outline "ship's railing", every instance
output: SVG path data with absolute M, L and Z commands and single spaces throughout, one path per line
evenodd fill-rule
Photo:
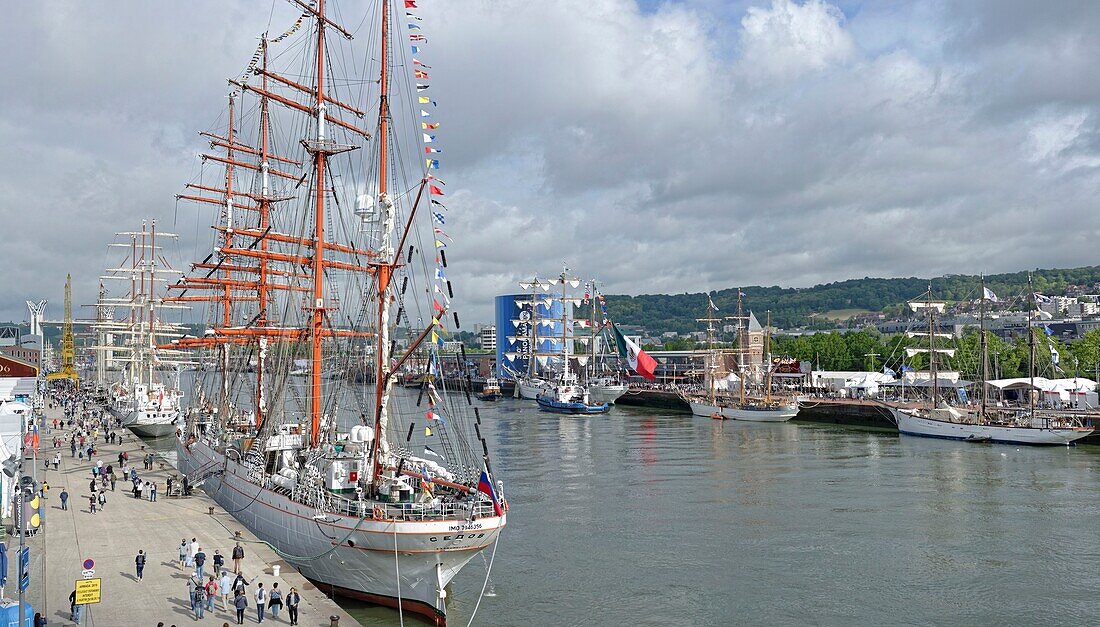
M 325 495 L 325 511 L 353 517 L 414 522 L 445 520 L 464 520 L 494 516 L 494 510 L 491 502 L 463 502 L 445 501 L 434 503 L 388 503 L 366 500 L 356 501 L 329 494 Z

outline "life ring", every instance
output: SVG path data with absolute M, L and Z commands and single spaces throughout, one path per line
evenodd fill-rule
M 373 515 L 374 519 L 379 520 L 385 520 L 385 513 L 382 507 L 376 504 L 373 508 Z

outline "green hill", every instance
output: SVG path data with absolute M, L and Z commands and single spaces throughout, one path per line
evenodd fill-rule
M 843 310 L 900 311 L 906 300 L 923 293 L 930 283 L 935 296 L 951 301 L 978 298 L 981 278 L 975 275 L 950 275 L 931 279 L 914 277 L 889 279 L 875 278 L 852 279 L 805 288 L 791 288 L 752 286 L 743 288 L 745 307 L 757 313 L 763 323 L 762 313 L 771 309 L 774 326 L 785 328 L 813 325 L 820 327 L 835 326 L 823 315 L 815 320 L 814 314 L 833 314 Z M 706 294 L 684 294 L 674 295 L 606 295 L 610 318 L 622 324 L 641 325 L 651 334 L 673 331 L 684 334 L 701 329 L 695 320 L 705 312 Z M 1100 265 L 1071 269 L 1037 269 L 1031 272 L 1036 291 L 1050 295 L 1061 295 L 1069 285 L 1095 286 L 1100 283 Z M 1026 293 L 1028 271 L 986 276 L 986 286 L 1003 297 Z M 714 300 L 722 315 L 732 315 L 736 310 L 737 289 L 729 288 L 714 293 Z

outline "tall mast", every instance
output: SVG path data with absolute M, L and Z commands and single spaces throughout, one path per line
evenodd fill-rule
M 771 319 L 770 310 L 767 310 L 767 325 L 765 329 L 765 342 L 764 351 L 766 362 L 765 361 L 766 373 L 766 403 L 770 405 L 771 401 L 772 375 L 772 360 L 770 350 Z
M 227 132 L 225 172 L 224 217 L 225 225 L 223 246 L 226 251 L 233 248 L 234 211 L 233 200 L 233 147 L 235 136 L 235 95 L 232 91 L 228 98 L 228 127 Z M 222 388 L 221 403 L 223 415 L 229 417 L 228 409 L 230 401 L 229 379 L 230 359 L 230 343 L 222 343 L 220 347 L 221 364 L 220 371 Z M 223 273 L 225 283 L 221 298 L 222 307 L 221 326 L 226 329 L 231 323 L 231 284 L 232 274 L 227 263 Z
M 980 386 L 979 390 L 980 398 L 980 409 L 979 420 L 984 421 L 986 415 L 987 405 L 987 389 L 986 391 L 988 376 L 988 346 L 986 338 L 985 326 L 986 306 L 986 291 L 983 272 L 981 276 L 981 294 L 979 323 L 980 343 Z
M 387 371 L 389 367 L 389 318 L 387 289 L 396 263 L 396 255 L 393 249 L 392 236 L 394 225 L 394 206 L 387 196 L 387 171 L 386 167 L 389 117 L 388 99 L 389 77 L 389 0 L 383 0 L 381 15 L 381 53 L 378 150 L 379 154 L 378 205 L 383 213 L 381 240 L 379 247 L 379 260 L 376 266 L 376 289 L 377 305 L 375 365 L 375 435 L 372 446 L 373 478 L 379 480 L 382 467 L 381 455 L 385 450 L 383 440 L 388 420 L 388 395 L 393 382 Z
M 932 380 L 932 408 L 938 407 L 939 390 L 938 381 L 938 373 L 935 343 L 936 330 L 935 313 L 935 309 L 932 305 L 932 298 L 931 287 L 929 283 L 927 294 L 927 308 L 929 313 L 928 318 L 930 376 Z
M 718 368 L 718 352 L 716 347 L 715 330 L 715 323 L 721 320 L 713 317 L 715 309 L 713 301 L 708 293 L 707 311 L 704 318 L 696 320 L 707 323 L 707 349 L 705 355 L 705 377 L 708 386 L 709 398 L 711 405 L 715 404 L 715 374 Z
M 1033 326 L 1033 311 L 1035 307 L 1034 291 L 1031 276 L 1029 272 L 1028 279 L 1029 298 L 1028 309 L 1028 339 L 1029 347 L 1028 370 L 1030 387 L 1028 392 L 1029 402 L 1029 419 L 1031 424 L 1034 424 L 1035 404 L 1035 387 L 1034 383 L 1035 375 L 1034 360 L 1035 362 L 1035 338 Z
M 262 88 L 264 93 L 260 99 L 261 144 L 260 148 L 261 196 L 259 202 L 259 230 L 266 233 L 270 226 L 269 215 L 271 190 L 270 185 L 268 98 L 266 94 L 269 90 L 267 69 L 268 53 L 268 39 L 266 31 L 261 38 L 262 62 Z M 262 335 L 257 338 L 258 349 L 257 356 L 255 398 L 255 423 L 258 428 L 266 417 L 265 372 L 268 338 Z M 262 327 L 267 325 L 268 285 L 268 259 L 266 255 L 269 243 L 265 236 L 260 241 L 260 248 L 263 255 L 259 260 L 258 289 L 258 308 L 256 324 Z M 230 144 L 232 144 L 232 129 L 230 129 Z
M 738 289 L 737 310 L 738 324 L 738 343 L 739 353 L 738 357 L 739 375 L 739 387 L 740 405 L 745 403 L 745 380 L 746 368 L 744 362 L 747 356 L 747 332 L 748 322 L 743 313 L 742 293 L 740 286 Z
M 324 321 L 324 236 L 325 170 L 327 154 L 323 147 L 326 140 L 325 131 L 325 117 L 324 80 L 325 0 L 318 0 L 316 11 L 317 21 L 316 68 L 316 84 L 314 104 L 317 117 L 316 139 L 318 148 L 315 152 L 315 200 L 312 275 L 313 299 L 311 332 L 311 345 L 310 444 L 315 447 L 319 444 L 321 409 L 322 334 Z
M 146 298 L 148 313 L 148 332 L 149 336 L 147 341 L 148 353 L 146 359 L 148 370 L 148 379 L 147 384 L 151 386 L 153 382 L 153 351 L 155 346 L 154 323 L 154 313 L 156 246 L 155 247 L 156 233 L 156 222 L 154 219 L 151 224 L 151 230 L 149 256 L 148 267 L 149 265 L 149 289 Z

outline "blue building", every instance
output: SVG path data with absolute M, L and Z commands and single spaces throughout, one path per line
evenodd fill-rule
M 502 379 L 512 380 L 511 372 L 528 373 L 532 342 L 538 342 L 535 348 L 536 358 L 542 356 L 538 368 L 540 372 L 560 367 L 560 357 L 556 358 L 552 355 L 562 352 L 562 339 L 566 334 L 562 320 L 563 315 L 570 324 L 572 317 L 572 304 L 563 304 L 560 298 L 549 294 L 537 294 L 523 293 L 497 296 L 495 300 L 495 314 L 497 346 L 496 350 L 497 376 Z M 533 318 L 538 319 L 538 329 L 534 328 Z

